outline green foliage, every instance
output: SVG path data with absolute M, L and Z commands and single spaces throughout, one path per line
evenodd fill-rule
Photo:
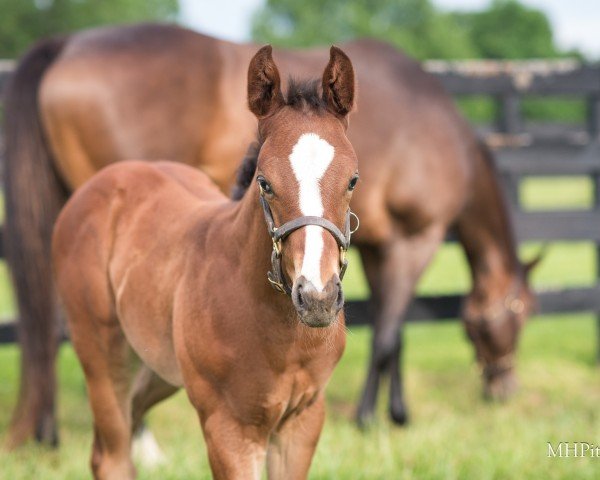
M 39 38 L 70 32 L 87 27 L 105 24 L 174 19 L 178 9 L 177 0 L 0 0 L 0 58 L 15 58 Z
M 586 106 L 585 102 L 582 98 L 576 99 L 550 98 L 530 98 L 523 99 L 522 106 L 523 115 L 525 119 L 533 121 L 540 121 L 570 123 L 575 124 L 583 122 L 586 114 Z
M 539 122 L 549 122 L 569 124 L 581 124 L 584 120 L 586 113 L 586 108 L 585 101 L 580 98 L 576 99 L 554 98 L 535 98 L 529 97 L 522 100 L 521 106 L 523 117 L 526 121 Z M 491 122 L 497 115 L 498 106 L 495 100 L 491 97 L 478 95 L 479 96 L 466 96 L 457 99 L 457 105 L 459 109 L 469 121 L 476 124 L 487 123 Z
M 333 43 L 361 37 L 372 37 L 387 41 L 418 59 L 450 59 L 483 58 L 503 59 L 546 58 L 565 56 L 582 58 L 581 53 L 574 51 L 562 52 L 555 46 L 550 23 L 542 11 L 523 5 L 516 0 L 494 0 L 487 9 L 469 13 L 447 13 L 436 10 L 431 0 L 307 0 L 300 2 L 293 0 L 268 0 L 266 5 L 254 18 L 253 36 L 257 40 L 283 46 L 308 46 Z M 585 108 L 581 102 L 545 100 L 527 100 L 522 104 L 525 119 L 567 122 L 582 122 Z M 496 107 L 493 99 L 470 99 L 459 100 L 460 109 L 473 122 L 489 122 L 494 118 Z
M 497 116 L 497 104 L 495 100 L 489 96 L 477 95 L 473 96 L 465 96 L 455 99 L 458 107 L 462 114 L 472 123 L 488 123 Z
M 331 43 L 367 36 L 386 40 L 419 59 L 434 58 L 448 59 L 469 58 L 546 58 L 560 55 L 554 44 L 550 23 L 542 11 L 527 7 L 514 0 L 494 0 L 487 10 L 468 13 L 446 13 L 436 10 L 430 0 L 351 0 L 347 1 L 331 0 L 308 0 L 301 2 L 293 0 L 268 0 L 267 4 L 255 17 L 253 32 L 255 39 L 284 46 L 306 46 Z
M 560 56 L 554 44 L 551 26 L 546 16 L 542 11 L 522 5 L 517 0 L 494 0 L 488 9 L 479 12 L 456 15 L 457 20 L 470 34 L 472 42 L 478 50 L 478 56 L 482 58 L 503 59 L 536 58 L 546 58 Z
M 256 15 L 253 28 L 253 35 L 256 40 L 273 43 L 284 46 L 307 46 L 331 43 L 362 37 L 371 37 L 385 40 L 401 48 L 416 58 L 462 58 L 475 56 L 477 52 L 473 47 L 467 33 L 452 15 L 436 11 L 430 0 L 354 0 L 345 2 L 337 0 L 308 0 L 301 2 L 290 0 L 269 0 L 265 8 Z

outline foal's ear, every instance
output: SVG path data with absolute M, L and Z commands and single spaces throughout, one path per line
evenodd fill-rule
M 247 87 L 248 103 L 250 109 L 259 120 L 271 114 L 278 108 L 285 104 L 281 90 L 280 75 L 272 57 L 272 47 L 268 45 L 263 47 L 255 54 L 250 63 L 248 73 L 248 83 Z
M 344 117 L 351 111 L 354 105 L 355 89 L 355 80 L 353 66 L 348 56 L 338 47 L 332 46 L 330 50 L 330 60 L 324 72 L 322 82 L 323 98 L 330 110 L 337 115 Z

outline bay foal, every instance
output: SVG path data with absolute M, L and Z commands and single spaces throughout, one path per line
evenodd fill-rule
M 324 420 L 323 390 L 345 346 L 345 334 L 341 283 L 349 237 L 349 203 L 357 178 L 357 159 L 344 131 L 354 100 L 354 72 L 349 58 L 334 46 L 322 78 L 322 94 L 317 94 L 317 83 L 291 83 L 286 99 L 281 92 L 279 74 L 268 47 L 263 47 L 251 60 L 248 75 L 248 104 L 258 119 L 260 150 L 252 181 L 241 179 L 249 188 L 238 202 L 228 200 L 205 174 L 189 166 L 173 163 L 120 162 L 103 170 L 76 192 L 58 217 L 53 236 L 53 257 L 58 289 L 67 312 L 72 341 L 84 370 L 94 418 L 93 472 L 97 479 L 134 478 L 130 447 L 132 432 L 150 407 L 183 386 L 198 413 L 206 441 L 210 465 L 215 478 L 259 478 L 266 458 L 269 478 L 305 479 Z M 269 279 L 291 297 L 275 291 L 264 276 L 272 268 Z

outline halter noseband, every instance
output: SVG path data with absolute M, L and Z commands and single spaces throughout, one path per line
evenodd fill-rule
M 264 190 L 259 186 L 260 192 L 260 201 L 264 214 L 269 234 L 271 238 L 273 246 L 273 250 L 271 256 L 271 262 L 272 268 L 267 274 L 268 281 L 275 290 L 290 295 L 292 290 L 287 281 L 284 274 L 281 261 L 282 255 L 282 242 L 293 232 L 303 227 L 312 225 L 321 227 L 329 232 L 337 242 L 339 248 L 340 256 L 339 260 L 340 266 L 340 271 L 339 278 L 342 280 L 348 264 L 346 253 L 350 245 L 351 234 L 357 230 L 359 225 L 358 218 L 355 214 L 348 209 L 344 223 L 344 233 L 334 224 L 330 221 L 322 217 L 312 216 L 302 216 L 289 221 L 278 227 L 276 227 L 270 207 L 267 201 L 264 197 Z M 355 229 L 351 230 L 350 221 L 352 215 L 357 219 L 357 225 Z

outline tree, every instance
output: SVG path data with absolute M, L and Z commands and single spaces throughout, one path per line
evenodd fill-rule
M 305 0 L 301 2 L 294 0 L 268 0 L 266 5 L 255 17 L 253 27 L 254 38 L 259 41 L 274 43 L 283 46 L 306 46 L 332 43 L 365 36 L 377 38 L 390 42 L 418 59 L 433 58 L 449 59 L 470 58 L 491 58 L 504 59 L 527 58 L 548 58 L 562 55 L 554 44 L 551 26 L 544 12 L 521 4 L 516 0 L 494 0 L 488 8 L 482 11 L 463 13 L 446 13 L 436 10 L 431 0 Z
M 266 5 L 254 18 L 253 33 L 255 40 L 283 46 L 305 46 L 334 43 L 359 37 L 372 37 L 388 41 L 418 59 L 438 58 L 443 59 L 487 58 L 501 59 L 544 58 L 567 55 L 555 47 L 551 26 L 544 12 L 522 5 L 516 0 L 494 0 L 488 8 L 482 11 L 463 13 L 444 13 L 436 10 L 431 0 L 305 0 L 301 2 L 294 0 L 268 0 Z M 523 105 L 526 115 L 535 119 L 579 120 L 583 114 L 582 104 L 566 104 L 559 100 L 526 100 Z M 467 99 L 460 102 L 461 109 L 473 120 L 488 122 L 493 115 L 494 104 L 491 99 Z
M 305 0 L 301 2 L 294 0 L 268 0 L 267 4 L 255 17 L 253 27 L 253 35 L 256 40 L 284 46 L 309 46 L 319 44 L 329 44 L 360 37 L 371 37 L 385 40 L 401 48 L 416 58 L 458 58 L 473 57 L 477 51 L 472 45 L 468 32 L 462 28 L 454 15 L 438 12 L 433 6 L 430 0 Z
M 174 19 L 178 9 L 177 0 L 0 0 L 0 58 L 16 58 L 37 39 L 53 35 L 71 32 L 80 29 L 103 24 Z
M 478 50 L 478 55 L 483 58 L 504 59 L 533 58 L 546 58 L 560 56 L 559 52 L 554 43 L 551 26 L 544 12 L 524 5 L 515 0 L 494 0 L 488 9 L 478 12 L 456 15 L 457 22 L 470 32 L 471 40 Z

